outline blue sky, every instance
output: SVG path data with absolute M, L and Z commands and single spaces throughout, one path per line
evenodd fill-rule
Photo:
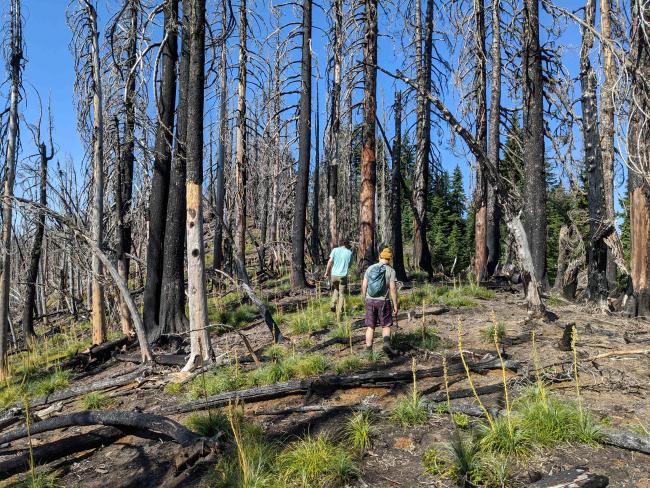
M 73 100 L 74 67 L 73 58 L 69 50 L 71 34 L 64 18 L 68 0 L 23 0 L 23 11 L 25 19 L 24 33 L 27 62 L 24 76 L 26 96 L 21 107 L 27 121 L 34 121 L 38 113 L 37 99 L 33 95 L 34 88 L 39 91 L 44 104 L 51 95 L 55 126 L 55 143 L 59 151 L 57 156 L 62 162 L 68 154 L 78 163 L 83 157 L 84 151 L 77 132 L 75 111 Z M 570 22 L 559 43 L 566 48 L 564 60 L 566 68 L 576 77 L 578 70 L 578 53 L 580 38 L 579 28 Z M 317 59 L 314 64 L 314 73 L 317 63 L 323 76 L 326 58 L 323 34 L 320 29 L 326 29 L 325 13 L 319 8 L 314 7 L 314 33 L 313 48 Z M 403 62 L 400 41 L 389 37 L 382 37 L 380 41 L 379 63 L 388 69 L 400 66 Z M 467 159 L 457 150 L 453 153 L 446 141 L 440 147 L 443 167 L 451 170 L 459 163 L 465 177 L 466 190 L 470 191 L 470 167 Z M 384 103 L 390 115 L 395 82 L 380 73 L 378 80 L 379 104 L 383 93 Z M 386 16 L 386 11 L 380 8 L 380 33 L 396 31 L 403 27 L 402 19 L 393 24 Z M 452 111 L 457 111 L 457 98 L 454 87 L 450 84 L 448 91 L 443 97 Z M 320 84 L 321 138 L 325 123 L 322 114 L 325 110 L 325 84 L 322 78 Z M 115 0 L 99 0 L 100 8 L 101 36 L 107 17 L 103 14 L 107 2 L 115 8 Z M 34 153 L 27 131 L 23 130 L 23 154 Z M 566 0 L 561 3 L 566 9 L 576 9 L 581 6 L 581 2 L 574 0 Z M 447 128 L 443 126 L 441 140 L 449 141 Z M 391 138 L 392 126 L 389 119 L 386 130 Z M 1 0 L 4 14 L 7 8 L 7 0 Z M 542 20 L 548 23 L 548 16 L 542 12 Z M 412 124 L 412 120 L 406 120 L 405 125 Z M 457 148 L 465 148 L 457 142 Z M 510 104 L 506 97 L 504 102 Z

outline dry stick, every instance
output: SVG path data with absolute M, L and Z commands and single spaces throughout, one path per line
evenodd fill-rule
M 625 350 L 613 351 L 592 356 L 580 361 L 588 362 L 613 356 L 636 355 L 643 355 L 650 354 L 650 349 L 638 349 L 634 350 Z

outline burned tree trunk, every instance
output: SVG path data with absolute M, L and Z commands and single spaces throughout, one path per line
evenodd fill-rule
M 407 281 L 404 265 L 402 233 L 401 192 L 401 158 L 402 144 L 401 140 L 402 98 L 402 93 L 396 90 L 395 97 L 394 113 L 395 123 L 395 133 L 392 151 L 391 199 L 392 246 L 393 256 L 393 267 L 396 273 L 397 280 L 402 281 Z
M 488 149 L 487 132 L 487 74 L 486 70 L 487 54 L 485 46 L 486 31 L 485 24 L 485 15 L 483 0 L 474 0 L 474 13 L 476 33 L 475 59 L 476 67 L 474 86 L 476 109 L 476 140 L 486 153 Z M 474 197 L 475 219 L 475 243 L 474 272 L 479 282 L 487 276 L 488 249 L 487 244 L 487 199 L 488 195 L 487 180 L 484 174 L 485 170 L 477 160 L 477 168 L 476 185 Z M 498 104 L 496 110 L 497 115 L 499 111 Z M 495 112 L 495 106 L 491 109 Z
M 546 287 L 546 190 L 544 144 L 543 95 L 542 60 L 539 38 L 539 0 L 524 0 L 523 56 L 523 111 L 524 133 L 523 141 L 525 194 L 523 212 L 525 229 L 529 240 L 536 281 Z
M 144 324 L 148 335 L 158 329 L 163 269 L 163 249 L 169 189 L 173 138 L 174 114 L 176 95 L 177 38 L 178 0 L 166 0 L 164 8 L 164 40 L 161 48 L 162 66 L 161 79 L 158 93 L 156 138 L 155 142 L 152 184 L 149 200 L 149 237 L 147 245 L 147 274 L 144 292 Z
M 304 251 L 305 245 L 305 232 L 308 191 L 309 172 L 311 149 L 311 83 L 312 69 L 311 48 L 312 26 L 312 0 L 304 0 L 302 25 L 303 35 L 302 39 L 301 88 L 299 105 L 298 136 L 299 140 L 298 155 L 298 171 L 295 190 L 294 209 L 292 232 L 292 255 L 291 282 L 292 288 L 303 288 L 307 286 L 305 275 Z
M 376 100 L 377 64 L 377 0 L 364 0 L 364 23 L 365 27 L 364 40 L 364 87 L 362 133 L 361 162 L 360 215 L 360 233 L 358 255 L 361 265 L 361 269 L 365 269 L 376 261 L 377 253 L 375 238 L 376 221 L 375 208 L 376 174 Z
M 587 182 L 589 217 L 589 228 L 590 240 L 588 260 L 588 276 L 587 297 L 591 300 L 597 301 L 606 300 L 608 293 L 608 286 L 606 273 L 607 267 L 607 251 L 602 230 L 607 218 L 606 213 L 604 193 L 603 168 L 601 145 L 599 141 L 599 130 L 597 110 L 596 75 L 589 58 L 590 52 L 593 46 L 594 36 L 592 30 L 595 24 L 596 5 L 594 0 L 586 0 L 584 20 L 586 25 L 583 29 L 582 38 L 582 46 L 580 56 L 580 79 L 582 92 L 581 96 L 585 166 L 587 173 Z
M 92 45 L 91 54 L 93 94 L 93 193 L 91 219 L 91 234 L 94 242 L 101 250 L 103 243 L 104 158 L 103 131 L 103 106 L 99 43 L 99 33 L 97 23 L 97 13 L 94 7 L 86 0 L 86 5 Z M 106 340 L 105 306 L 103 285 L 101 281 L 102 273 L 102 263 L 97 255 L 93 255 L 92 260 L 92 339 L 93 345 L 100 344 Z
M 340 155 L 340 117 L 341 83 L 343 28 L 342 0 L 334 0 L 333 5 L 334 26 L 333 31 L 333 53 L 332 57 L 333 67 L 332 88 L 330 96 L 330 131 L 328 145 L 328 204 L 329 226 L 329 245 L 331 249 L 338 245 L 338 217 L 337 210 L 338 188 L 338 170 Z
M 129 4 L 130 17 L 126 53 L 126 69 L 127 73 L 124 106 L 125 115 L 124 140 L 124 145 L 120 154 L 118 171 L 121 179 L 121 188 L 118 188 L 121 206 L 117 210 L 120 223 L 120 234 L 118 238 L 118 270 L 123 280 L 128 284 L 129 276 L 130 261 L 126 254 L 131 253 L 132 241 L 132 227 L 130 214 L 133 189 L 133 178 L 135 154 L 135 129 L 136 47 L 138 24 L 139 4 L 132 0 Z M 133 326 L 126 303 L 120 298 L 119 303 L 121 328 L 124 335 L 130 335 L 133 331 Z
M 2 277 L 0 283 L 0 379 L 5 377 L 7 364 L 7 348 L 10 325 L 9 308 L 11 261 L 12 220 L 12 201 L 17 157 L 19 116 L 18 106 L 22 81 L 21 77 L 23 66 L 21 0 L 12 0 L 10 7 L 10 56 L 9 60 L 11 84 L 9 100 L 9 119 L 7 131 L 6 160 L 2 209 L 2 245 L 1 249 L 2 257 Z
M 427 206 L 429 182 L 430 126 L 430 103 L 428 99 L 423 93 L 431 90 L 431 71 L 433 16 L 433 0 L 426 0 L 427 8 L 423 36 L 420 10 L 420 1 L 416 2 L 416 47 L 417 81 L 421 88 L 417 95 L 416 122 L 416 153 L 413 188 L 414 212 L 414 260 L 416 265 L 428 274 L 429 279 L 433 278 L 433 270 L 430 253 L 427 241 Z
M 189 67 L 190 59 L 189 8 L 184 8 L 182 27 L 181 56 L 179 72 L 179 101 L 177 112 L 175 149 L 171 166 L 164 240 L 163 270 L 158 328 L 148 336 L 151 343 L 163 333 L 182 333 L 188 329 L 188 322 L 185 312 L 185 292 L 184 273 L 186 206 L 186 145 L 188 114 L 188 102 Z
M 220 137 L 217 164 L 215 207 L 215 215 L 216 213 L 213 249 L 214 254 L 213 261 L 213 270 L 222 269 L 223 265 L 223 223 L 225 192 L 224 170 L 225 160 L 225 144 L 228 139 L 227 134 L 228 129 L 227 114 L 228 85 L 227 72 L 227 40 L 226 36 L 227 12 L 226 0 L 222 1 L 222 9 L 223 43 L 221 48 L 220 71 L 220 86 L 219 117 Z
M 492 42 L 491 49 L 492 61 L 491 84 L 488 142 L 488 157 L 498 172 L 500 161 L 500 126 L 501 104 L 501 73 L 502 69 L 501 56 L 501 33 L 500 26 L 501 18 L 500 11 L 501 7 L 500 0 L 492 0 Z M 494 273 L 500 258 L 500 220 L 501 212 L 496 193 L 497 189 L 493 183 L 486 181 L 487 194 L 486 199 L 487 206 L 486 211 L 487 215 L 486 219 L 487 271 L 488 277 Z
M 629 174 L 628 178 L 630 205 L 631 254 L 631 271 L 632 293 L 626 308 L 629 316 L 650 317 L 650 119 L 647 115 L 650 111 L 650 87 L 647 82 L 650 78 L 650 36 L 646 22 L 650 15 L 650 5 L 636 0 L 632 5 L 632 48 L 631 56 L 632 98 L 628 139 Z
M 190 27 L 189 31 L 190 43 L 189 77 L 187 91 L 187 135 L 186 139 L 187 155 L 187 217 L 187 264 L 189 316 L 191 351 L 187 365 L 182 369 L 188 371 L 194 368 L 199 357 L 204 363 L 210 361 L 212 354 L 207 326 L 208 326 L 207 299 L 205 277 L 205 254 L 203 234 L 202 184 L 203 180 L 203 138 L 205 38 L 205 0 L 190 0 Z
M 320 143 L 319 110 L 318 87 L 318 83 L 316 83 L 316 100 L 315 123 L 315 156 L 313 188 L 312 224 L 310 244 L 312 260 L 314 265 L 320 265 L 319 237 L 320 215 L 320 204 L 319 200 L 320 196 Z
M 247 146 L 246 113 L 247 109 L 246 100 L 247 68 L 247 13 L 246 0 L 242 0 L 240 8 L 239 39 L 239 65 L 237 121 L 236 134 L 236 162 L 235 179 L 236 183 L 235 198 L 235 212 L 236 224 L 234 244 L 234 251 L 239 259 L 245 264 L 246 215 L 246 180 Z
M 35 335 L 33 323 L 36 304 L 35 300 L 36 296 L 36 284 L 38 277 L 42 252 L 42 248 L 45 226 L 45 213 L 43 209 L 47 206 L 47 171 L 48 161 L 52 159 L 53 155 L 53 147 L 51 146 L 51 153 L 47 155 L 47 147 L 42 141 L 39 145 L 40 174 L 39 197 L 39 207 L 36 218 L 36 230 L 32 247 L 30 261 L 26 281 L 26 286 L 23 310 L 23 322 L 22 320 L 23 331 L 26 342 L 31 343 Z

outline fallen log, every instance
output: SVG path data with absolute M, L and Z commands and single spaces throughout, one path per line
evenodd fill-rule
M 69 456 L 84 451 L 94 449 L 111 444 L 125 435 L 123 431 L 114 427 L 102 427 L 87 433 L 81 434 L 64 438 L 47 444 L 32 448 L 33 458 L 34 465 L 43 465 L 64 457 Z M 30 453 L 28 449 L 23 452 L 10 458 L 0 461 L 0 478 L 6 478 L 15 474 L 26 471 L 30 468 Z
M 184 354 L 166 354 L 154 356 L 154 363 L 164 366 L 184 366 L 187 361 L 188 355 Z M 129 355 L 123 354 L 115 355 L 115 359 L 120 362 L 135 363 L 140 363 L 141 361 L 139 354 L 133 354 Z
M 374 371 L 345 375 L 326 375 L 318 377 L 296 380 L 291 380 L 270 385 L 222 393 L 183 404 L 170 406 L 159 410 L 163 414 L 176 414 L 208 409 L 223 406 L 237 400 L 247 403 L 257 402 L 282 397 L 294 394 L 328 394 L 339 389 L 353 388 L 376 383 L 408 383 L 412 381 L 413 374 L 410 369 L 398 371 Z M 467 364 L 471 372 L 482 372 L 492 369 L 501 369 L 501 364 L 499 360 L 492 359 L 488 361 Z M 416 379 L 428 377 L 440 377 L 444 375 L 444 369 L 439 367 L 416 370 Z M 462 364 L 453 364 L 448 367 L 448 375 L 466 372 Z M 509 360 L 505 362 L 506 368 L 516 370 L 520 364 Z
M 529 485 L 530 488 L 606 488 L 609 484 L 609 480 L 606 476 L 590 473 L 584 468 L 575 468 L 568 470 L 559 472 L 553 475 L 544 478 Z
M 63 428 L 75 426 L 83 426 L 100 425 L 120 428 L 139 429 L 151 431 L 162 434 L 183 446 L 188 446 L 205 439 L 173 420 L 162 416 L 134 411 L 101 410 L 85 411 L 53 417 L 30 425 L 29 432 L 25 425 L 0 435 L 0 445 L 30 436 Z
M 148 375 L 151 371 L 150 366 L 144 366 L 124 375 L 112 378 L 108 378 L 89 384 L 78 385 L 67 389 L 57 391 L 50 394 L 33 399 L 29 401 L 30 408 L 34 408 L 44 406 L 56 402 L 73 398 L 86 393 L 123 386 Z M 11 418 L 24 417 L 23 404 L 16 404 L 0 412 L 0 426 L 4 422 Z
M 79 352 L 70 358 L 55 366 L 58 369 L 75 369 L 80 368 L 85 369 L 92 365 L 98 364 L 110 359 L 114 351 L 118 350 L 133 343 L 132 339 L 128 336 L 123 336 L 115 340 L 98 345 L 93 346 L 86 352 Z

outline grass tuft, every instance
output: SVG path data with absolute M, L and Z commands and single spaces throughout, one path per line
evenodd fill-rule
M 495 334 L 498 341 L 501 341 L 506 335 L 506 329 L 505 325 L 501 322 L 495 323 L 490 323 L 490 325 L 480 331 L 481 338 L 486 342 L 492 344 L 494 341 Z
M 195 412 L 189 415 L 185 422 L 185 426 L 194 432 L 202 436 L 208 437 L 212 437 L 221 432 L 225 433 L 228 437 L 232 437 L 231 428 L 230 424 L 227 418 L 224 414 L 216 412 L 209 412 L 205 414 Z
M 352 456 L 344 447 L 329 440 L 322 436 L 314 437 L 309 435 L 291 444 L 278 456 L 277 463 L 279 474 L 284 486 L 291 487 L 309 487 L 320 488 L 341 486 L 359 476 L 359 470 Z
M 358 411 L 353 413 L 348 420 L 345 428 L 346 436 L 351 444 L 358 453 L 363 453 L 371 446 L 371 438 L 374 430 L 370 413 L 367 411 Z
M 90 392 L 81 397 L 81 403 L 82 407 L 86 410 L 98 410 L 103 409 L 110 406 L 114 401 L 105 394 L 101 392 Z

